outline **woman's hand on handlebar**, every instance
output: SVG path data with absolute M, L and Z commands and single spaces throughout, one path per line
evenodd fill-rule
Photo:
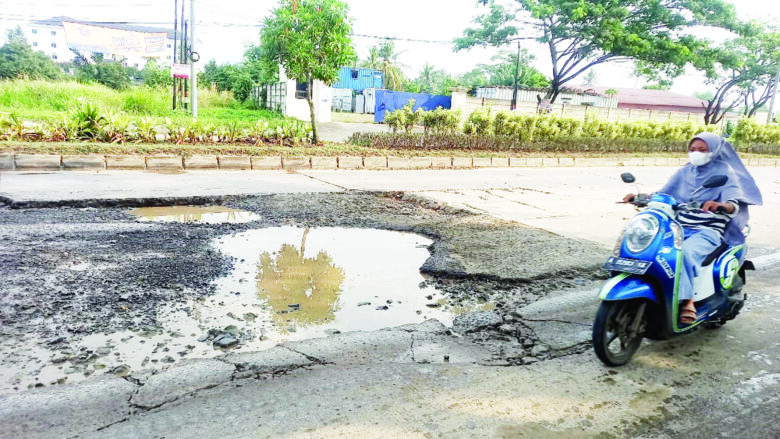
M 704 211 L 716 213 L 717 212 L 726 212 L 724 213 L 729 214 L 734 213 L 735 207 L 732 203 L 722 203 L 714 201 L 706 201 L 702 206 L 702 210 Z

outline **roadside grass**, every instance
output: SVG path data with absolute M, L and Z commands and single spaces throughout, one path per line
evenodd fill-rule
M 11 154 L 112 155 L 170 155 L 179 156 L 208 155 L 285 156 L 354 156 L 437 157 L 535 157 L 613 158 L 672 157 L 683 157 L 683 154 L 671 152 L 641 153 L 607 153 L 543 152 L 491 151 L 442 149 L 436 150 L 405 150 L 396 148 L 388 149 L 327 142 L 319 146 L 305 144 L 291 145 L 264 144 L 259 146 L 248 144 L 198 144 L 144 143 L 118 144 L 87 142 L 27 142 L 1 141 L 0 146 L 0 153 Z M 741 153 L 742 158 L 777 158 L 777 155 L 765 154 L 753 154 Z
M 60 120 L 69 116 L 68 110 L 83 100 L 91 101 L 102 114 L 124 112 L 128 115 L 150 117 L 161 120 L 167 117 L 173 120 L 191 119 L 189 113 L 183 110 L 172 110 L 172 91 L 168 88 L 151 88 L 143 86 L 135 86 L 123 91 L 117 91 L 99 84 L 70 81 L 18 80 L 2 80 L 0 84 L 0 113 L 13 113 L 24 120 L 34 122 L 50 122 Z M 272 124 L 285 119 L 281 114 L 270 111 L 250 108 L 238 102 L 228 92 L 219 92 L 214 89 L 199 89 L 198 97 L 199 107 L 199 120 L 204 123 L 220 124 L 229 121 L 236 121 L 254 123 L 260 120 L 265 120 Z

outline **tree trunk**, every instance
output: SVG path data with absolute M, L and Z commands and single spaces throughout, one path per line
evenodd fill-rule
M 312 144 L 317 145 L 319 140 L 318 135 L 316 115 L 314 103 L 312 96 L 313 94 L 313 80 L 307 80 L 307 102 L 309 106 L 312 129 Z

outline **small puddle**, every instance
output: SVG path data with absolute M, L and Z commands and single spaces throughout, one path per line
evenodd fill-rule
M 152 207 L 131 209 L 128 213 L 137 216 L 141 221 L 164 222 L 197 223 L 206 223 L 210 224 L 223 223 L 244 223 L 254 221 L 261 219 L 260 215 L 251 212 L 220 206 L 169 206 L 167 207 Z
M 159 327 L 135 332 L 126 331 L 109 334 L 92 334 L 62 350 L 29 340 L 17 339 L 0 340 L 0 351 L 10 352 L 24 346 L 28 352 L 15 360 L 0 361 L 5 372 L 0 371 L 0 393 L 44 384 L 82 381 L 85 376 L 110 372 L 122 374 L 149 368 L 161 368 L 184 359 L 215 357 L 225 352 L 216 345 L 223 342 L 233 352 L 257 351 L 267 349 L 287 341 L 321 337 L 338 332 L 373 330 L 436 319 L 449 326 L 456 315 L 470 311 L 492 309 L 490 303 L 451 306 L 440 292 L 426 283 L 419 270 L 428 257 L 431 240 L 417 234 L 368 229 L 278 227 L 252 230 L 216 239 L 214 246 L 235 259 L 232 273 L 215 281 L 216 293 L 199 300 L 169 305 L 158 312 Z

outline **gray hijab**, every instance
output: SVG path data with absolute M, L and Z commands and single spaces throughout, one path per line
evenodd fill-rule
M 749 215 L 748 210 L 748 205 L 761 205 L 763 201 L 760 191 L 731 144 L 727 142 L 720 136 L 713 133 L 704 132 L 697 135 L 691 140 L 699 139 L 707 143 L 709 150 L 712 154 L 710 162 L 701 166 L 694 166 L 689 163 L 675 173 L 672 177 L 660 191 L 672 195 L 681 202 L 689 202 L 693 196 L 697 201 L 712 200 L 722 202 L 730 200 L 734 200 L 738 202 L 740 210 L 738 215 L 729 222 L 724 237 L 725 242 L 733 245 L 744 242 L 744 236 L 742 231 L 747 224 Z M 726 175 L 729 179 L 723 187 L 698 190 L 706 179 L 713 175 Z

